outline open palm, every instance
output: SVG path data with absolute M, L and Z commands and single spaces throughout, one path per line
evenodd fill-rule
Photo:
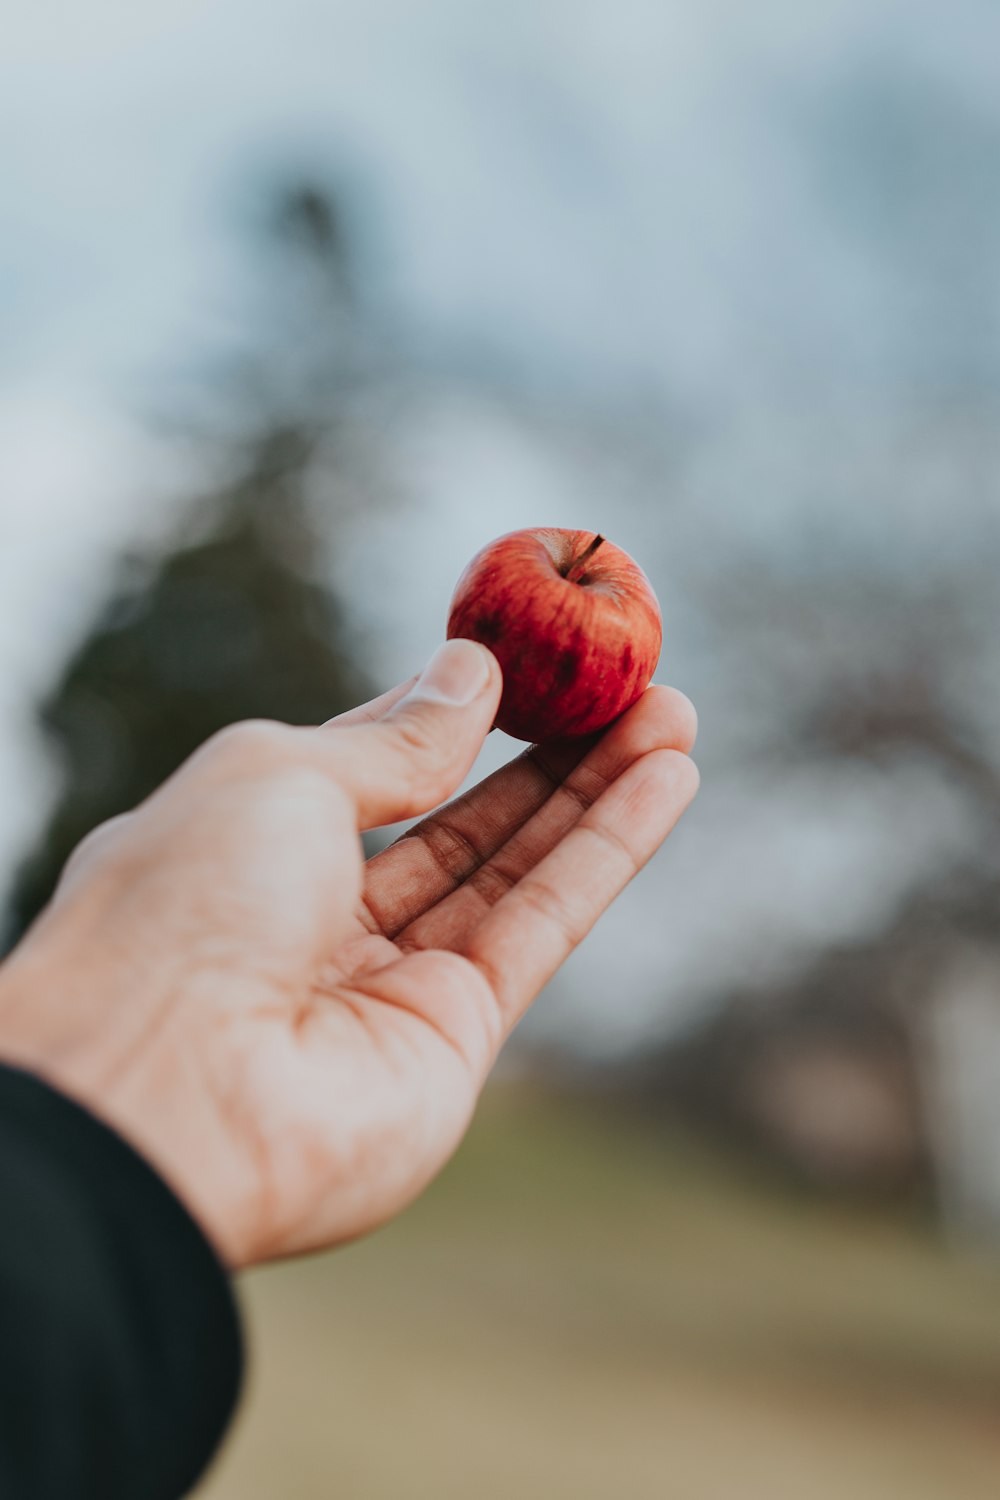
M 455 1149 L 501 1044 L 542 986 L 669 832 L 696 790 L 693 710 L 681 694 L 655 687 L 598 739 L 533 747 L 363 864 L 357 831 L 425 812 L 461 783 L 492 721 L 501 684 L 490 657 L 480 689 L 461 707 L 406 685 L 316 731 L 268 724 L 240 726 L 206 746 L 144 806 L 92 835 L 70 863 L 54 904 L 1 973 L 0 1004 L 11 1055 L 40 1068 L 111 1120 L 169 1175 L 232 1265 L 341 1242 L 376 1226 L 413 1198 Z M 21 1002 L 37 993 L 58 994 L 62 1011 Z

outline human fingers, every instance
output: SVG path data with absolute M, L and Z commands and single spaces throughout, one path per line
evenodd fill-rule
M 700 780 L 694 763 L 679 751 L 658 749 L 641 757 L 613 782 L 551 851 L 511 889 L 496 888 L 494 906 L 470 930 L 457 950 L 473 962 L 489 982 L 507 1027 L 514 1025 L 538 993 L 606 909 L 663 842 L 694 797 Z
M 543 857 L 602 791 L 638 757 L 660 747 L 687 751 L 693 746 L 697 724 L 694 707 L 682 693 L 666 687 L 651 688 L 603 736 L 536 746 L 415 827 L 368 863 L 365 874 L 365 905 L 374 927 L 393 936 L 416 922 L 413 934 L 420 946 L 448 946 L 471 921 L 481 918 L 486 894 L 501 884 L 506 889 Z
M 491 652 L 469 640 L 446 641 L 408 692 L 398 698 L 383 716 L 367 722 L 336 723 L 310 733 L 330 773 L 355 804 L 358 828 L 363 830 L 424 813 L 453 793 L 469 770 L 493 722 L 501 693 L 501 671 Z
M 359 705 L 329 719 L 321 727 L 344 727 L 353 724 L 374 722 L 382 718 L 403 698 L 412 690 L 418 679 L 415 674 L 404 682 L 393 687 L 364 704 Z

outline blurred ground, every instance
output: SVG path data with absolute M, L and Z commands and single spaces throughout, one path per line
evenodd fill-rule
M 674 1496 L 699 1500 L 994 1500 L 1000 1489 L 1000 1262 L 956 1252 L 918 1224 L 786 1193 L 682 1138 L 654 1136 L 594 1103 L 495 1085 L 457 1159 L 419 1203 L 384 1233 L 336 1254 L 256 1272 L 242 1283 L 254 1368 L 237 1429 L 199 1500 L 330 1500 L 505 1500 L 514 1496 L 575 1500 Z

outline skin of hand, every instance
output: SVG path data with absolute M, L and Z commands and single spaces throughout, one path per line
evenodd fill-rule
M 599 738 L 535 747 L 430 816 L 365 864 L 359 831 L 428 813 L 457 791 L 494 720 L 501 688 L 498 664 L 485 648 L 458 639 L 441 648 L 421 677 L 322 727 L 294 727 L 263 720 L 236 725 L 212 738 L 142 805 L 88 835 L 70 859 L 53 900 L 0 970 L 0 1057 L 36 1072 L 108 1121 L 164 1174 L 231 1267 L 334 1245 L 379 1226 L 417 1195 L 458 1145 L 500 1046 L 540 989 L 671 830 L 697 790 L 694 710 L 681 693 L 653 687 Z

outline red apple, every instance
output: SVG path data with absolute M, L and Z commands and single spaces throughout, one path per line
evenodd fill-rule
M 662 628 L 658 601 L 643 571 L 628 554 L 592 531 L 542 528 L 514 531 L 488 544 L 472 560 L 460 578 L 451 602 L 447 636 L 474 639 L 492 650 L 503 670 L 504 685 L 496 726 L 518 739 L 533 741 L 591 733 L 604 727 L 632 704 L 648 686 L 660 655 Z

